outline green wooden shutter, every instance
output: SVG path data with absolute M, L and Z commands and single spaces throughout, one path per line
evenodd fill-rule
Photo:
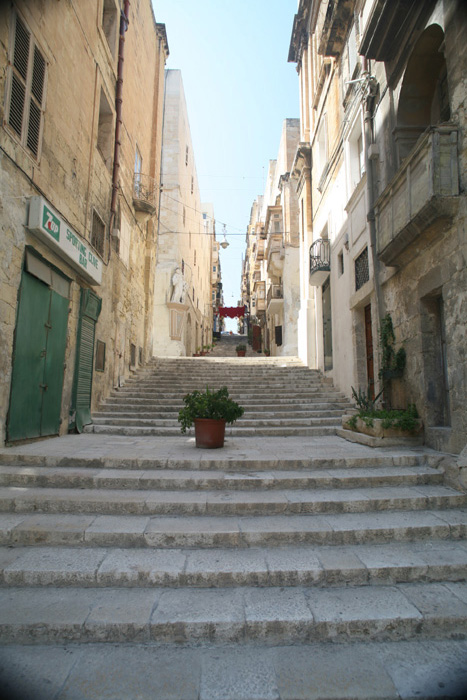
M 95 334 L 95 326 L 101 310 L 102 300 L 89 289 L 81 289 L 81 302 L 77 344 L 77 350 L 72 405 L 72 414 L 75 418 L 70 423 L 71 428 L 75 427 L 80 433 L 85 425 L 91 423 L 91 404 Z

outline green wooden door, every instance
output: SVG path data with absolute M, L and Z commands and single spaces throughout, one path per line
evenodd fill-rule
M 80 433 L 84 426 L 91 423 L 91 407 L 95 330 L 97 320 L 101 310 L 102 301 L 91 289 L 81 289 L 81 297 L 80 316 L 77 341 L 77 346 L 75 372 L 71 412 L 72 418 L 70 422 L 70 428 L 76 428 Z
M 23 270 L 20 292 L 14 348 L 10 404 L 7 429 L 7 438 L 11 441 L 55 434 L 59 432 L 68 311 L 68 299 L 60 295 L 39 279 Z

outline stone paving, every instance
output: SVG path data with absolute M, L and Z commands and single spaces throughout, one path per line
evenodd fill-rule
M 82 434 L 39 441 L 0 450 L 0 696 L 17 700 L 118 699 L 278 700 L 467 697 L 467 516 L 464 493 L 445 481 L 446 456 L 424 448 L 369 448 L 335 436 L 227 437 L 224 450 L 197 450 L 192 437 Z

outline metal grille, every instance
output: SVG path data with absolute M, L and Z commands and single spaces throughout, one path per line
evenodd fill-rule
M 104 253 L 105 231 L 105 224 L 99 216 L 95 210 L 93 213 L 93 221 L 91 239 L 91 244 L 102 257 Z
M 356 291 L 358 291 L 365 283 L 369 281 L 369 269 L 368 248 L 365 248 L 359 256 L 355 260 L 355 283 Z

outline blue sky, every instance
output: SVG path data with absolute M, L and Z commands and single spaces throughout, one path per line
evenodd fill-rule
M 214 203 L 217 239 L 221 240 L 225 223 L 229 247 L 220 253 L 226 306 L 236 304 L 240 294 L 241 258 L 245 248 L 245 234 L 253 201 L 258 194 L 262 194 L 269 160 L 277 157 L 283 119 L 299 117 L 299 90 L 296 66 L 287 62 L 289 43 L 298 0 L 152 0 L 157 22 L 165 23 L 170 53 L 166 68 L 180 69 L 182 73 L 202 201 Z

